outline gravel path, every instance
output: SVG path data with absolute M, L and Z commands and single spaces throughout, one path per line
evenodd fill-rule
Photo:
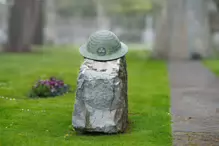
M 196 61 L 180 61 L 178 62 L 174 61 L 169 63 L 168 70 L 169 68 L 169 75 L 171 86 L 171 104 L 172 122 L 173 120 L 172 128 L 174 139 L 174 146 L 219 146 L 219 78 L 218 78 L 203 66 L 200 62 Z

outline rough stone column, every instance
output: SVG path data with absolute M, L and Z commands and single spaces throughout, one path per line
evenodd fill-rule
M 123 132 L 126 130 L 128 122 L 128 109 L 127 86 L 127 77 L 126 62 L 125 57 L 112 61 L 102 62 L 86 59 L 85 60 L 80 69 L 77 86 L 76 99 L 74 108 L 73 119 L 73 126 L 77 132 L 89 132 L 112 133 L 118 133 Z

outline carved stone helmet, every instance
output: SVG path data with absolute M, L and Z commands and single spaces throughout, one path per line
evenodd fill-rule
M 103 61 L 114 60 L 124 56 L 128 51 L 128 47 L 123 43 L 119 41 L 118 37 L 112 32 L 107 30 L 102 30 L 94 33 L 90 36 L 86 44 L 82 45 L 79 50 L 80 50 L 81 55 L 85 57 L 86 58 L 94 60 Z

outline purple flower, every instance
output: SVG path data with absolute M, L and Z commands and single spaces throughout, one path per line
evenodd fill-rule
M 56 79 L 55 77 L 52 77 L 46 80 L 38 80 L 34 86 L 32 88 L 33 92 L 32 90 L 31 96 L 47 97 L 50 96 L 58 96 L 68 92 L 69 89 L 67 84 L 64 84 L 64 81 Z M 34 90 L 36 89 L 40 88 L 39 89 L 41 90 Z M 45 87 L 46 85 L 46 89 Z M 48 90 L 49 88 L 49 92 Z M 41 88 L 42 87 L 44 88 Z
M 62 81 L 60 81 L 57 83 L 61 86 L 65 85 L 64 84 Z
M 55 81 L 50 81 L 49 84 L 53 86 L 54 84 L 55 86 Z

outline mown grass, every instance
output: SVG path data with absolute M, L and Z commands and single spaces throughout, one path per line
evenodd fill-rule
M 219 75 L 219 59 L 216 59 L 212 60 L 206 60 L 204 61 L 204 65 L 214 73 L 217 75 Z
M 58 76 L 62 78 L 75 89 L 77 77 L 82 58 L 76 50 L 68 47 L 61 47 L 59 48 L 42 48 L 43 52 L 28 54 L 0 54 L 0 130 L 0 146 L 63 146 L 67 145 L 72 146 L 144 146 L 168 146 L 172 145 L 172 141 L 169 109 L 170 105 L 168 80 L 166 66 L 165 62 L 149 60 L 145 51 L 130 51 L 127 56 L 128 74 L 129 83 L 128 87 L 130 127 L 126 134 L 112 135 L 91 136 L 85 135 L 79 135 L 72 131 L 71 122 L 75 93 L 69 93 L 63 96 L 54 98 L 40 99 L 31 99 L 26 96 L 34 82 L 40 78 L 44 78 L 52 76 Z

